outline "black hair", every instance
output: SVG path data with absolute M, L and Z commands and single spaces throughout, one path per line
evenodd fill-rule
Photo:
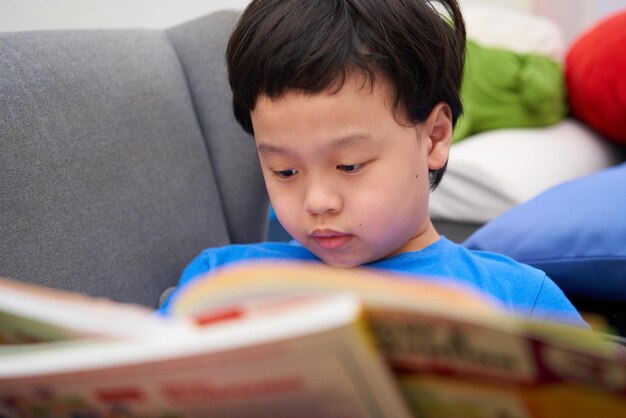
M 287 90 L 297 90 L 312 94 L 332 89 L 339 90 L 345 81 L 349 71 L 359 70 L 374 84 L 377 72 L 388 79 L 395 92 L 394 112 L 402 111 L 404 119 L 413 124 L 424 122 L 437 102 L 445 102 L 451 107 L 453 125 L 462 111 L 460 88 L 462 81 L 466 39 L 464 22 L 456 0 L 442 0 L 436 3 L 426 0 L 253 0 L 241 15 L 230 38 L 226 53 L 229 80 L 233 95 L 234 116 L 246 132 L 254 134 L 250 114 L 259 96 L 279 97 Z M 436 187 L 445 172 L 446 165 L 438 170 L 430 170 L 431 190 Z

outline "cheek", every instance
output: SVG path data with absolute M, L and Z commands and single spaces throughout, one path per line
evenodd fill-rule
M 369 188 L 366 193 L 361 193 L 357 196 L 355 196 L 349 200 L 349 207 L 344 208 L 349 212 L 349 217 L 356 227 L 360 229 L 365 233 L 377 231 L 381 229 L 388 229 L 396 220 L 396 214 L 395 209 L 398 204 L 398 199 L 389 194 L 389 190 Z
M 417 171 L 402 175 L 398 175 L 393 178 L 380 179 L 370 186 L 366 192 L 352 202 L 350 212 L 356 215 L 355 218 L 361 226 L 366 226 L 369 231 L 387 231 L 405 228 L 411 225 L 420 223 L 420 219 L 427 213 L 428 201 L 428 174 L 420 172 L 419 177 L 415 177 Z

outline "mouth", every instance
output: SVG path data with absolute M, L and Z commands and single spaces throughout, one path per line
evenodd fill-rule
M 311 233 L 310 236 L 316 243 L 320 248 L 327 250 L 336 250 L 341 248 L 345 246 L 352 238 L 351 234 L 344 233 L 326 229 L 322 230 L 316 230 Z

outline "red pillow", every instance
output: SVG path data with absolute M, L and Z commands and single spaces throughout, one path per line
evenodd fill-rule
M 626 144 L 626 11 L 614 15 L 600 22 L 574 42 L 567 53 L 565 64 L 565 74 L 568 92 L 568 99 L 572 114 L 608 138 L 622 144 Z

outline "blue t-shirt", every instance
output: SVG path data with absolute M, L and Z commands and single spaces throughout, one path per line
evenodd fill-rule
M 501 255 L 478 251 L 472 251 L 441 236 L 438 241 L 419 251 L 403 253 L 367 264 L 361 267 L 426 277 L 432 280 L 461 282 L 477 288 L 490 295 L 511 311 L 533 319 L 545 319 L 587 327 L 580 315 L 563 293 L 544 272 Z M 179 288 L 200 275 L 231 263 L 244 260 L 279 259 L 319 261 L 318 257 L 294 241 L 290 243 L 267 242 L 256 244 L 233 245 L 217 248 L 206 249 L 189 264 L 184 271 L 179 282 Z M 161 307 L 161 312 L 167 312 L 167 302 Z

